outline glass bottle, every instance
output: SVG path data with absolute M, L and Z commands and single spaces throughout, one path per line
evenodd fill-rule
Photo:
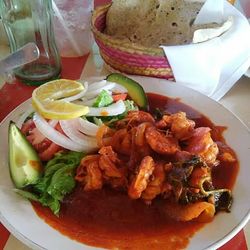
M 52 22 L 52 0 L 0 0 L 0 12 L 10 45 L 11 52 L 15 51 L 29 42 L 35 42 L 40 51 L 40 56 L 37 60 L 14 70 L 15 76 L 30 85 L 39 85 L 49 80 L 54 79 L 59 77 L 61 69 L 60 57 L 56 46 Z

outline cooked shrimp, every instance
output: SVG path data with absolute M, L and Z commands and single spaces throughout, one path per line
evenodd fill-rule
M 80 166 L 77 169 L 76 175 L 75 178 L 77 181 L 82 182 L 85 180 L 86 174 L 86 166 L 87 166 L 89 162 L 94 161 L 99 161 L 99 155 L 89 155 L 85 157 L 81 160 Z
M 155 166 L 155 168 L 152 175 L 152 179 L 148 184 L 146 188 L 142 194 L 142 199 L 149 203 L 158 195 L 162 192 L 163 185 L 165 178 L 165 176 L 164 163 L 156 163 Z
M 108 127 L 109 126 L 103 125 L 97 130 L 96 137 L 97 141 L 97 145 L 100 147 L 110 145 L 110 141 L 111 141 L 110 139 L 114 133 L 115 131 Z
M 129 155 L 131 151 L 131 137 L 130 133 L 127 133 L 123 139 L 120 145 L 121 146 L 119 150 L 121 151 L 119 152 L 122 152 L 127 155 Z
M 129 197 L 133 199 L 137 199 L 140 198 L 142 193 L 146 188 L 150 178 L 154 170 L 154 161 L 152 157 L 148 156 L 144 157 L 140 164 L 138 169 L 138 173 L 136 175 L 133 179 L 128 189 L 128 193 Z
M 143 146 L 145 146 L 143 145 L 147 144 L 147 142 L 145 136 L 145 132 L 146 128 L 152 126 L 151 123 L 145 122 L 137 126 L 137 127 L 135 135 L 135 145 L 140 146 L 138 147 Z
M 106 156 L 101 156 L 99 162 L 100 170 L 101 168 L 104 172 L 106 176 L 111 177 L 121 177 L 121 173 L 120 173 L 119 169 L 117 169 L 116 165 Z
M 201 167 L 203 168 L 196 168 L 193 170 L 189 180 L 190 187 L 191 186 L 195 188 L 199 188 L 198 189 L 202 187 L 202 183 L 204 182 L 204 179 L 209 179 L 209 181 L 211 177 L 211 173 L 210 168 L 206 167 Z
M 112 162 L 117 163 L 115 162 L 120 162 L 119 157 L 118 159 L 117 153 L 113 150 L 111 146 L 104 146 L 106 147 L 102 147 L 99 151 L 98 153 L 101 155 L 104 155 L 108 157 Z
M 120 177 L 122 176 L 121 173 L 115 164 L 115 163 L 119 163 L 119 159 L 117 158 L 117 154 L 113 151 L 111 146 L 106 146 L 108 147 L 102 147 L 100 151 L 99 149 L 99 154 L 101 154 L 99 161 L 99 165 L 100 169 L 104 171 L 105 175 L 109 177 Z
M 164 115 L 161 120 L 157 121 L 155 124 L 155 125 L 158 129 L 163 130 L 170 128 L 171 123 L 170 122 L 170 116 L 168 115 Z
M 145 137 L 145 133 L 144 133 L 147 126 L 151 126 L 151 124 L 145 122 L 136 127 L 133 127 L 130 131 L 131 137 L 130 156 L 129 164 L 128 164 L 130 168 L 134 169 L 136 165 L 138 165 L 145 156 L 150 155 L 151 155 L 152 151 L 147 142 Z
M 136 127 L 135 127 L 130 130 L 131 140 L 130 154 L 129 157 L 128 166 L 131 171 L 134 171 L 135 167 L 136 169 L 137 163 L 141 161 L 141 159 L 139 159 L 139 156 L 137 148 L 135 144 L 135 139 L 136 129 L 137 131 Z
M 150 113 L 142 111 L 129 111 L 127 117 L 119 121 L 116 124 L 118 129 L 119 128 L 123 128 L 129 126 L 129 127 L 133 127 L 139 125 L 140 123 L 147 122 L 154 123 L 155 121 L 153 117 Z
M 130 170 L 132 170 L 136 169 L 136 167 L 142 160 L 145 156 L 150 155 L 152 154 L 152 150 L 147 143 L 145 137 L 143 134 L 139 135 L 140 139 L 138 137 L 138 130 L 141 128 L 135 127 L 134 127 L 130 129 L 131 139 L 130 156 L 128 164 Z M 136 144 L 139 143 L 140 145 Z
M 112 142 L 111 143 L 113 148 L 119 153 L 125 154 L 126 155 L 130 155 L 131 151 L 131 134 L 126 130 L 128 129 L 124 128 L 122 129 L 118 129 L 120 130 L 116 131 L 112 138 Z
M 199 127 L 194 130 L 192 137 L 187 140 L 188 146 L 184 149 L 187 151 L 192 154 L 201 156 L 204 161 L 208 164 L 210 165 L 215 163 L 219 150 L 217 144 L 212 140 L 210 132 L 211 129 L 207 127 Z
M 151 126 L 146 129 L 145 136 L 148 143 L 152 149 L 156 152 L 160 154 L 164 154 L 169 155 L 174 154 L 179 150 L 180 150 L 178 143 L 178 142 L 173 136 L 169 135 L 165 135 L 162 133 L 158 131 L 156 127 Z
M 200 153 L 206 151 L 213 143 L 213 139 L 212 141 L 210 133 L 211 129 L 208 127 L 199 127 L 194 130 L 192 137 L 187 140 L 187 144 L 186 151 L 191 152 L 189 153 L 195 154 Z
M 140 124 L 141 123 L 147 122 L 154 123 L 155 121 L 153 117 L 150 113 L 142 111 L 130 111 L 128 114 L 127 118 L 129 119 L 129 125 L 132 126 L 136 126 Z
M 176 138 L 179 140 L 184 140 L 190 137 L 191 136 L 195 126 L 195 122 L 191 120 L 188 119 L 185 112 L 180 112 L 170 115 L 164 115 L 161 120 L 156 123 L 156 127 L 159 129 L 170 129 L 174 136 Z
M 217 144 L 214 142 L 206 151 L 200 154 L 200 155 L 208 165 L 211 165 L 216 164 L 216 165 L 220 162 L 217 159 L 217 154 L 218 156 L 219 150 Z
M 119 169 L 119 170 L 121 174 L 121 177 L 117 178 L 108 178 L 107 180 L 108 184 L 110 184 L 112 188 L 118 189 L 116 188 L 122 189 L 120 188 L 125 189 L 126 189 L 128 184 L 127 175 L 127 168 L 126 166 Z
M 195 122 L 191 120 L 190 120 L 186 117 L 186 113 L 182 112 L 178 112 L 178 113 L 171 115 L 171 131 L 174 135 L 174 137 L 180 140 L 184 140 L 190 137 L 191 136 L 195 126 Z
M 102 174 L 99 168 L 99 155 L 91 155 L 84 157 L 81 162 L 79 168 L 78 166 L 77 173 L 75 179 L 85 185 L 83 190 L 90 190 L 101 189 L 103 184 L 102 175 Z
M 86 168 L 87 169 L 87 173 L 85 181 L 86 184 L 85 185 L 84 190 L 94 190 L 101 189 L 103 184 L 102 174 L 99 168 L 98 162 L 96 161 L 92 161 L 94 162 L 89 163 Z

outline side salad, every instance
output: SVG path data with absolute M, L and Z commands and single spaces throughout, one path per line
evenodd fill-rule
M 110 75 L 104 80 L 89 84 L 88 82 L 81 83 L 69 80 L 58 80 L 46 83 L 35 90 L 32 96 L 32 106 L 22 115 L 17 123 L 10 122 L 9 127 L 9 159 L 10 173 L 13 181 L 16 187 L 15 191 L 26 198 L 39 202 L 44 206 L 49 207 L 58 216 L 60 209 L 60 203 L 66 194 L 71 193 L 76 184 L 75 180 L 76 170 L 84 156 L 90 152 L 94 152 L 100 148 L 98 137 L 102 136 L 103 130 L 112 129 L 113 123 L 124 118 L 130 110 L 135 110 L 142 109 L 146 110 L 148 105 L 146 94 L 143 89 L 138 83 L 123 75 L 115 73 Z

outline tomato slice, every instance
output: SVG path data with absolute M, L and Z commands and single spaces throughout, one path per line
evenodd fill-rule
M 125 101 L 127 97 L 127 93 L 122 93 L 120 94 L 113 94 L 112 97 L 114 102 L 116 102 L 120 100 L 124 101 L 124 99 Z
M 39 153 L 39 156 L 42 161 L 47 161 L 51 159 L 52 159 L 55 154 L 56 153 L 61 150 L 62 150 L 62 147 L 54 143 L 51 143 L 45 150 Z
M 36 127 L 35 124 L 32 119 L 27 120 L 25 123 L 23 123 L 21 128 L 21 132 L 25 135 L 29 134 L 30 132 L 31 131 Z
M 23 124 L 21 129 L 22 133 L 26 136 L 27 139 L 31 144 L 37 152 L 39 156 L 42 161 L 47 161 L 53 158 L 55 154 L 56 153 L 61 150 L 63 150 L 64 149 L 60 146 L 56 144 L 44 136 L 36 127 L 32 119 L 30 119 Z M 59 124 L 54 128 L 61 132 L 62 134 L 62 130 Z

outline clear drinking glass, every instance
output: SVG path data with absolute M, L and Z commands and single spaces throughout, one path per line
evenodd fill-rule
M 14 70 L 15 76 L 30 85 L 39 85 L 51 79 L 57 78 L 60 75 L 61 67 L 60 57 L 56 46 L 53 29 L 52 20 L 52 4 L 51 0 L 0 0 L 0 12 L 3 24 L 9 40 L 11 52 L 15 51 L 19 48 L 30 42 L 35 42 L 40 51 L 40 57 L 35 61 Z
M 75 57 L 82 56 L 90 52 L 91 49 L 94 42 L 93 35 L 91 29 L 91 19 L 92 11 L 94 7 L 94 0 L 52 0 L 52 2 L 54 13 L 54 28 L 56 36 L 56 40 L 61 56 L 66 57 Z

